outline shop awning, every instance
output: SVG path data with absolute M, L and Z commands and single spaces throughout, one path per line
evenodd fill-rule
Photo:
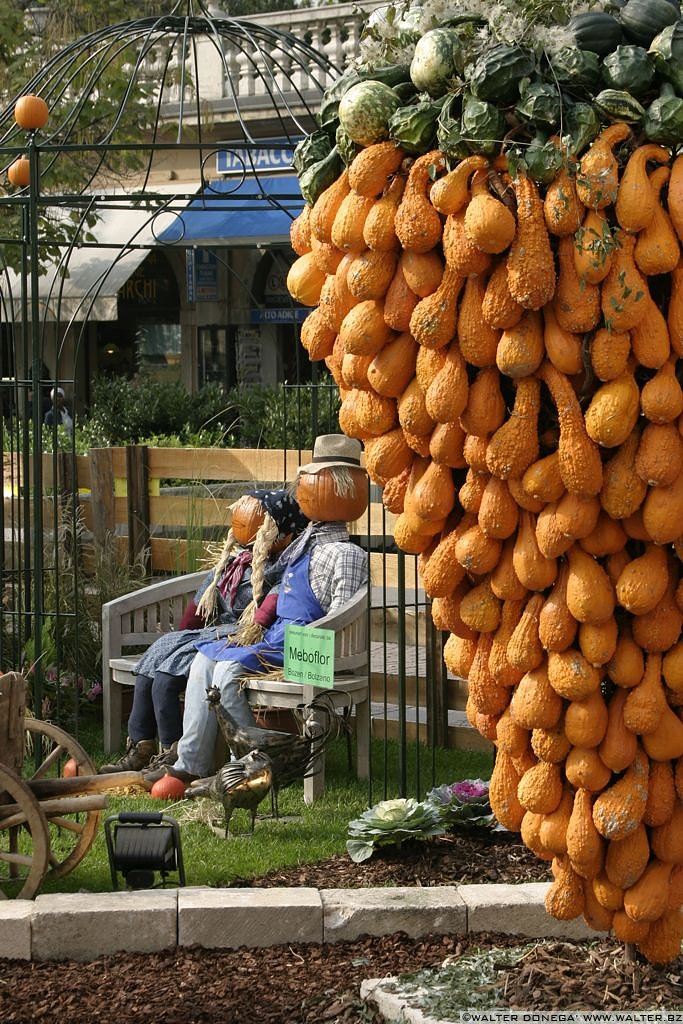
M 296 175 L 276 175 L 267 177 L 248 176 L 242 179 L 228 178 L 212 181 L 206 185 L 201 197 L 196 197 L 178 217 L 160 236 L 160 241 L 165 244 L 215 246 L 224 245 L 229 247 L 280 244 L 288 244 L 291 223 L 303 209 L 304 204 Z
M 163 233 L 173 229 L 200 185 L 175 185 L 172 191 L 169 186 L 155 188 L 156 199 L 147 198 L 143 203 L 138 195 L 119 193 L 98 196 L 90 208 L 98 219 L 92 228 L 83 227 L 78 235 L 79 245 L 72 248 L 62 248 L 59 259 L 46 261 L 47 272 L 39 278 L 40 319 L 54 321 L 113 320 L 117 319 L 117 292 L 149 254 L 152 247 L 159 244 Z M 0 291 L 5 302 L 5 317 L 12 307 L 15 320 L 21 318 L 21 282 L 17 275 L 10 271 L 0 278 Z M 28 301 L 30 318 L 30 296 Z

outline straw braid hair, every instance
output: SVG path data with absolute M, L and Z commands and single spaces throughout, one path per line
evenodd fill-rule
M 230 635 L 230 644 L 236 646 L 250 646 L 261 641 L 264 631 L 263 627 L 254 621 L 255 613 L 263 595 L 265 570 L 273 544 L 280 537 L 279 528 L 270 514 L 266 513 L 264 521 L 256 535 L 253 548 L 252 571 L 252 599 L 239 618 L 237 630 Z
M 241 615 L 239 622 L 243 625 L 251 625 L 254 620 L 254 615 L 257 607 L 264 595 L 265 578 L 265 571 L 273 545 L 279 536 L 279 527 L 270 514 L 266 513 L 264 520 L 257 532 L 253 547 L 252 567 L 251 572 L 252 594 L 252 600 Z
M 217 595 L 218 585 L 224 571 L 233 556 L 235 549 L 241 547 L 234 537 L 231 527 L 214 568 L 212 581 L 204 592 L 197 606 L 197 614 L 203 616 L 207 625 L 211 625 L 217 617 L 218 609 Z
M 256 534 L 252 549 L 251 580 L 253 598 L 240 617 L 240 623 L 247 625 L 253 624 L 255 611 L 262 598 L 265 584 L 265 571 L 272 547 L 279 536 L 279 526 L 267 512 L 264 519 Z M 212 581 L 199 602 L 197 612 L 204 615 L 208 625 L 215 619 L 217 610 L 217 594 L 218 584 L 236 548 L 241 548 L 230 530 L 218 562 L 215 567 Z

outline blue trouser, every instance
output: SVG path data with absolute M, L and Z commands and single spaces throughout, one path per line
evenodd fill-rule
M 206 689 L 215 684 L 220 691 L 222 707 L 229 711 L 240 725 L 253 725 L 254 721 L 247 695 L 240 686 L 241 678 L 268 665 L 275 667 L 284 665 L 284 634 L 287 623 L 307 624 L 323 616 L 325 611 L 312 591 L 308 577 L 310 552 L 306 551 L 285 572 L 278 599 L 276 620 L 265 632 L 263 641 L 247 647 L 231 646 L 224 641 L 198 644 L 199 652 L 192 662 L 186 691 L 183 734 L 178 745 L 178 757 L 174 768 L 195 776 L 205 776 L 210 772 L 217 729 L 217 719 L 206 700 Z
M 142 675 L 136 675 L 135 680 L 133 704 L 128 723 L 128 735 L 134 743 L 158 737 L 162 747 L 169 747 L 182 736 L 182 715 L 179 695 L 186 689 L 187 678 L 183 676 L 176 676 L 161 672 L 156 672 L 153 678 Z

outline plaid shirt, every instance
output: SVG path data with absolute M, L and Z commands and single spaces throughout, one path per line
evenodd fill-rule
M 312 591 L 326 613 L 334 611 L 356 594 L 368 580 L 368 561 L 367 552 L 356 544 L 350 542 L 348 532 L 344 524 L 338 523 L 314 523 L 312 533 L 312 548 L 309 570 L 309 580 Z

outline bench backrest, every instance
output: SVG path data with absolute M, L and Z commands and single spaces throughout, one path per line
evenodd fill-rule
M 313 627 L 333 630 L 335 634 L 335 675 L 347 672 L 358 672 L 368 667 L 368 590 L 365 586 L 339 609 L 310 624 Z
M 104 604 L 102 610 L 103 665 L 107 665 L 111 659 L 141 648 L 146 648 L 157 639 L 159 635 L 177 627 L 188 601 L 193 597 L 206 574 L 206 569 L 193 573 L 160 581 Z
M 187 602 L 195 593 L 206 574 L 206 569 L 195 573 L 161 581 L 103 605 L 102 614 L 103 664 L 108 665 L 110 660 L 150 645 L 162 634 L 177 626 Z M 310 625 L 335 631 L 335 673 L 357 672 L 368 665 L 368 593 L 365 587 L 343 606 Z

